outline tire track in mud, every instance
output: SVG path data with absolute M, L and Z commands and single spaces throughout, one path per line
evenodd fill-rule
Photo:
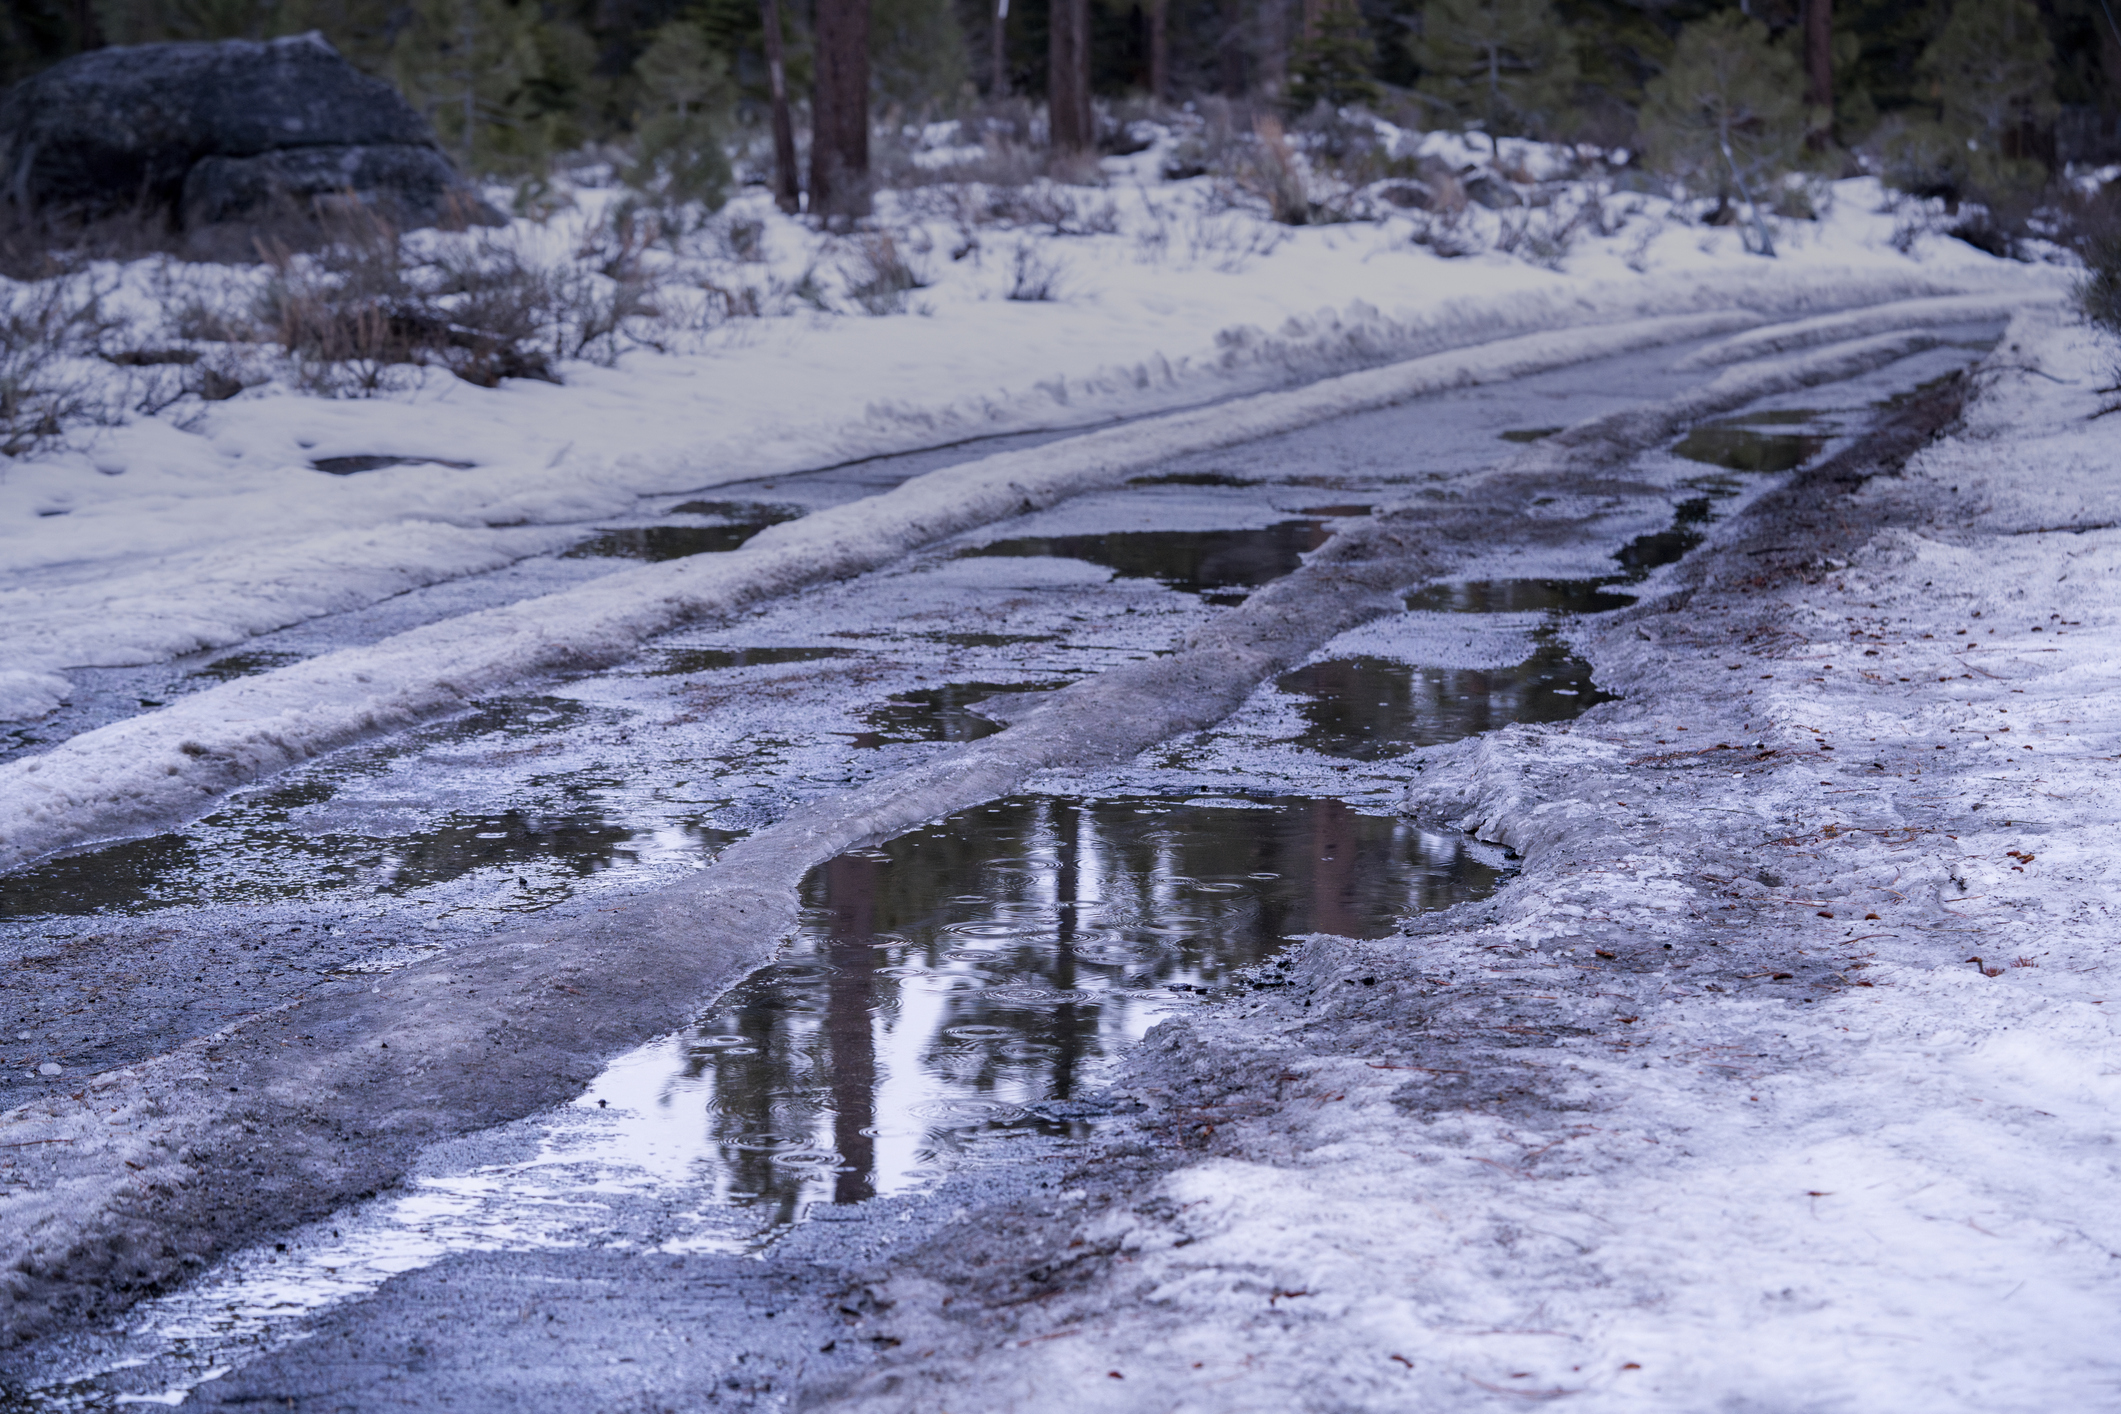
M 1543 490 L 1627 498 L 1645 489 L 1613 475 L 1629 457 L 1696 422 L 1771 394 L 1851 378 L 1935 344 L 1921 333 L 1892 335 L 1726 372 L 1705 388 L 1660 406 L 1597 418 L 1553 437 L 1465 485 L 1453 501 L 1407 504 L 1340 533 L 1299 570 L 1257 593 L 1168 654 L 1075 684 L 1003 732 L 913 770 L 808 808 L 734 846 L 694 879 L 581 920 L 481 941 L 362 986 L 312 996 L 131 1070 L 95 1078 L 77 1096 L 34 1102 L 5 1117 L 22 1188 L 0 1199 L 7 1340 L 16 1345 L 63 1326 L 94 1321 L 182 1280 L 220 1252 L 276 1228 L 317 1217 L 396 1182 L 421 1146 L 558 1103 L 579 1091 L 607 1057 L 678 1025 L 769 956 L 795 923 L 795 888 L 807 869 L 832 855 L 1005 793 L 1039 769 L 1105 765 L 1228 715 L 1256 685 L 1350 627 L 1403 608 L 1402 591 L 1507 544 L 1553 547 L 1597 536 L 1597 519 L 1532 518 L 1524 510 Z

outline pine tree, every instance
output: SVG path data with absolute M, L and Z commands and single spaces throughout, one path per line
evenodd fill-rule
M 682 21 L 664 25 L 634 65 L 649 105 L 638 126 L 638 155 L 629 177 L 631 184 L 657 197 L 667 208 L 696 203 L 716 210 L 726 201 L 732 173 L 724 143 L 732 121 L 734 97 L 726 59 L 712 48 L 698 25 Z
M 2058 111 L 2053 89 L 2054 54 L 2037 9 L 2029 0 L 1958 0 L 1937 39 L 1925 50 L 1919 67 L 1939 108 L 1938 120 L 1954 172 L 1973 190 L 1990 193 L 2038 186 L 2045 178 L 2044 166 L 2032 156 L 2036 130 L 2052 123 Z
M 1314 0 L 1306 5 L 1304 31 L 1293 54 L 1290 105 L 1299 112 L 1321 103 L 1337 108 L 1349 104 L 1375 103 L 1382 92 L 1374 77 L 1376 42 L 1355 0 Z
M 540 12 L 531 4 L 514 5 L 504 0 L 413 0 L 406 23 L 390 44 L 387 74 L 434 125 L 439 139 L 469 174 L 535 170 L 570 136 L 566 114 L 541 109 L 537 96 L 540 82 L 561 55 L 552 45 L 540 47 Z
M 871 91 L 878 102 L 908 114 L 926 116 L 957 98 L 969 76 L 969 61 L 964 35 L 951 0 L 871 0 Z
M 1765 25 L 1736 11 L 1724 11 L 1684 28 L 1665 72 L 1647 85 L 1641 124 L 1646 156 L 1653 168 L 1685 183 L 1692 190 L 1713 189 L 1726 206 L 1734 192 L 1750 201 L 1795 165 L 1805 135 L 1804 76 L 1795 56 L 1770 42 Z
M 1450 121 L 1480 123 L 1490 134 L 1515 133 L 1538 136 L 1550 130 L 1565 111 L 1577 71 L 1570 35 L 1557 20 L 1550 0 L 1430 0 L 1422 12 L 1420 33 L 1409 42 L 1422 73 L 1416 89 Z

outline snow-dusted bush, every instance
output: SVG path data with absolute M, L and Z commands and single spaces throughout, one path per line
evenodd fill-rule
M 0 456 L 17 457 L 58 440 L 72 424 L 105 420 L 109 410 L 102 380 L 95 376 L 93 360 L 111 325 L 103 309 L 104 289 L 87 276 L 66 276 L 7 286 L 0 290 Z

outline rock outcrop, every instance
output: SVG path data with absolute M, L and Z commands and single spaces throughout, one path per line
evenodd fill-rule
M 407 225 L 498 221 L 442 153 L 428 124 L 389 83 L 357 71 L 318 33 L 263 42 L 173 43 L 102 49 L 78 55 L 29 78 L 0 98 L 0 195 L 23 211 L 95 217 L 142 206 L 171 213 L 189 227 L 243 219 L 278 201 L 310 209 L 318 199 L 350 193 Z

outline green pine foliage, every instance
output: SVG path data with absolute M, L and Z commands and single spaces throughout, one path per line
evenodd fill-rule
M 1383 93 L 1375 78 L 1376 40 L 1355 0 L 1335 0 L 1322 8 L 1311 35 L 1299 41 L 1292 54 L 1289 99 L 1296 112 L 1307 111 L 1321 104 L 1334 108 L 1375 103 Z
M 871 0 L 871 91 L 878 106 L 910 118 L 930 115 L 952 103 L 966 88 L 971 73 L 967 45 L 952 0 Z
M 1950 196 L 1970 195 L 1995 200 L 2038 189 L 2046 179 L 2046 168 L 2036 155 L 2040 130 L 2053 122 L 2059 107 L 2054 95 L 2054 51 L 2038 11 L 2030 0 L 1957 0 L 1942 28 L 1924 50 L 1916 68 L 1930 112 L 1900 121 L 1881 143 L 1888 181 L 1906 190 Z
M 1641 125 L 1646 157 L 1653 169 L 1681 182 L 1692 192 L 1712 191 L 1726 207 L 1732 196 L 1746 192 L 1763 197 L 1780 177 L 1796 166 L 1806 129 L 1801 67 L 1787 48 L 1771 42 L 1765 24 L 1730 9 L 1684 27 L 1666 70 L 1647 85 Z
M 627 175 L 629 184 L 651 196 L 669 218 L 696 204 L 715 211 L 727 200 L 733 171 L 724 145 L 733 123 L 735 96 L 726 58 L 711 45 L 703 29 L 696 23 L 678 20 L 661 28 L 634 66 L 645 98 L 637 129 L 636 158 Z
M 1571 32 L 1561 26 L 1550 0 L 1430 0 L 1422 12 L 1420 32 L 1409 42 L 1422 73 L 1416 89 L 1443 123 L 1479 123 L 1490 134 L 1544 135 L 1557 129 L 1566 111 L 1578 75 Z
M 386 73 L 435 127 L 439 140 L 467 172 L 481 175 L 516 174 L 540 170 L 554 152 L 581 140 L 569 104 L 587 73 L 587 45 L 571 44 L 542 24 L 537 5 L 499 0 L 413 0 L 399 11 L 406 21 L 390 47 Z

